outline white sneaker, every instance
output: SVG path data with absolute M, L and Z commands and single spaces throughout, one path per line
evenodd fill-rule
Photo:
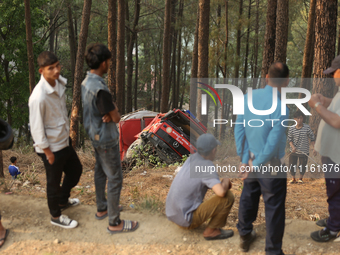
M 68 202 L 66 205 L 62 206 L 60 206 L 61 211 L 62 211 L 70 207 L 76 206 L 80 204 L 80 200 L 77 198 L 70 198 L 69 197 Z
M 57 219 L 55 219 L 51 218 L 51 224 L 54 225 L 64 228 L 69 229 L 77 227 L 78 223 L 77 221 L 69 219 L 68 216 L 64 215 L 62 215 Z

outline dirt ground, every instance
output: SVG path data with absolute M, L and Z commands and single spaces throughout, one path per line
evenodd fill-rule
M 68 230 L 53 226 L 49 222 L 49 215 L 46 198 L 46 184 L 43 166 L 40 159 L 33 153 L 24 153 L 17 151 L 4 151 L 4 164 L 13 155 L 18 157 L 18 165 L 23 174 L 21 181 L 13 184 L 10 195 L 4 195 L 11 184 L 11 179 L 7 172 L 7 165 L 4 169 L 6 176 L 6 184 L 0 178 L 0 208 L 3 219 L 2 224 L 11 231 L 5 244 L 0 250 L 1 254 L 174 254 L 240 254 L 238 233 L 236 228 L 239 199 L 242 189 L 242 182 L 238 179 L 232 179 L 235 202 L 230 214 L 226 228 L 232 228 L 235 233 L 234 237 L 223 241 L 205 241 L 202 235 L 204 226 L 192 231 L 183 230 L 167 220 L 165 216 L 165 199 L 173 178 L 176 166 L 155 169 L 139 168 L 124 174 L 124 179 L 121 200 L 124 210 L 121 215 L 122 219 L 138 220 L 141 224 L 137 232 L 111 235 L 106 232 L 107 220 L 99 221 L 95 220 L 94 215 L 96 211 L 93 178 L 94 159 L 90 152 L 77 152 L 84 167 L 84 171 L 78 186 L 73 189 L 71 197 L 78 197 L 81 201 L 82 205 L 66 210 L 65 214 L 79 222 L 79 226 L 75 229 Z M 305 183 L 300 185 L 296 184 L 287 187 L 286 213 L 286 227 L 283 245 L 283 249 L 286 254 L 338 254 L 340 247 L 340 242 L 334 242 L 322 244 L 312 241 L 309 236 L 311 232 L 319 229 L 315 224 L 315 219 L 328 217 L 327 210 L 325 184 L 323 179 L 305 179 Z M 255 227 L 259 237 L 250 250 L 250 254 L 264 254 L 265 239 L 264 206 L 262 198 Z M 223 163 L 238 165 L 238 157 L 228 157 Z M 211 190 L 206 197 L 213 195 Z

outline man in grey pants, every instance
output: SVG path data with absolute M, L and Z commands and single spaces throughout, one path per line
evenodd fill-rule
M 90 45 L 87 49 L 85 58 L 88 65 L 91 69 L 82 83 L 82 94 L 83 106 L 84 126 L 92 142 L 95 152 L 96 161 L 95 170 L 95 182 L 96 194 L 97 212 L 95 218 L 99 220 L 103 219 L 109 216 L 109 225 L 107 229 L 110 234 L 137 230 L 138 226 L 138 221 L 120 220 L 119 203 L 122 184 L 122 172 L 120 159 L 118 139 L 119 135 L 116 124 L 120 119 L 120 115 L 117 107 L 112 101 L 112 97 L 107 86 L 102 77 L 108 70 L 109 62 L 111 58 L 111 54 L 107 47 L 98 43 Z M 107 200 L 105 196 L 106 179 L 108 180 L 107 189 Z

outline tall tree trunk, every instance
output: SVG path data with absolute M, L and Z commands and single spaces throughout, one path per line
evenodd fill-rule
M 156 57 L 158 56 L 159 62 L 159 78 L 158 87 L 159 85 L 158 92 L 158 112 L 160 112 L 161 107 L 162 89 L 162 50 L 161 52 L 162 44 L 162 32 L 160 29 L 160 33 L 159 40 L 160 40 L 157 46 L 158 53 Z
M 25 15 L 26 33 L 27 53 L 28 60 L 29 76 L 29 80 L 30 92 L 31 94 L 35 86 L 35 79 L 34 62 L 34 58 L 33 47 L 32 38 L 31 23 L 30 4 L 30 0 L 24 0 L 25 8 Z
M 135 7 L 134 18 L 132 26 L 132 31 L 130 36 L 130 40 L 128 45 L 127 54 L 127 112 L 131 112 L 132 110 L 132 86 L 133 66 L 133 58 L 132 54 L 133 52 L 133 48 L 135 44 L 136 36 L 137 30 L 136 32 L 136 27 L 138 24 L 139 17 L 140 11 L 140 0 L 135 0 Z
M 256 89 L 257 85 L 258 71 L 259 70 L 258 65 L 258 55 L 259 47 L 258 43 L 259 25 L 259 0 L 256 0 L 256 17 L 255 26 L 254 51 L 254 65 L 253 82 L 253 89 Z
M 245 59 L 243 75 L 244 79 L 243 80 L 243 93 L 244 91 L 244 94 L 247 89 L 247 78 L 248 64 L 249 50 L 249 46 L 250 28 L 251 10 L 251 8 L 252 0 L 249 0 L 248 13 L 248 23 L 246 39 L 246 44 Z
M 111 53 L 111 60 L 109 65 L 108 74 L 108 86 L 110 91 L 113 96 L 114 101 L 116 101 L 116 58 L 117 36 L 116 28 L 117 14 L 117 0 L 108 0 L 108 47 Z
M 302 78 L 300 86 L 301 88 L 305 88 L 309 90 L 311 89 L 311 79 L 313 68 L 314 49 L 315 41 L 315 12 L 316 0 L 310 0 L 310 6 L 308 20 L 307 32 L 305 44 L 304 48 L 303 63 L 302 70 L 302 74 L 301 76 Z M 298 98 L 302 98 L 306 95 L 304 95 L 300 93 Z
M 3 178 L 5 177 L 3 170 L 4 166 L 3 165 L 3 157 L 2 150 L 0 150 L 0 177 Z
M 286 56 L 288 36 L 289 13 L 289 0 L 277 0 L 277 8 L 276 29 L 276 34 L 275 47 L 274 62 L 279 62 L 286 63 Z
M 136 54 L 135 56 L 136 60 L 135 69 L 135 76 L 134 93 L 134 107 L 136 111 L 138 109 L 137 100 L 137 96 L 138 80 L 138 37 L 136 33 L 135 43 L 136 45 L 135 47 L 136 51 L 135 49 Z
M 331 78 L 331 75 L 326 75 L 322 72 L 331 65 L 331 63 L 335 56 L 336 30 L 336 22 L 334 22 L 337 18 L 337 0 L 317 0 L 316 5 L 316 13 L 315 36 L 315 45 L 314 66 L 314 70 L 313 74 L 314 78 L 318 78 L 313 80 L 313 93 L 319 93 L 327 97 L 333 97 L 334 89 L 334 85 L 330 81 L 326 82 L 325 78 Z M 309 123 L 311 128 L 316 135 L 320 119 L 320 118 L 313 108 Z
M 165 7 L 164 24 L 163 45 L 163 71 L 162 84 L 163 82 L 162 94 L 161 107 L 160 111 L 163 113 L 167 112 L 168 110 L 169 91 L 170 85 L 169 81 L 170 69 L 170 33 L 171 11 L 171 0 L 166 0 Z
M 117 58 L 116 62 L 117 64 L 116 69 L 117 77 L 116 92 L 116 96 L 117 106 L 121 114 L 125 114 L 125 0 L 118 0 L 118 10 L 117 43 Z
M 237 26 L 237 37 L 236 48 L 236 52 L 235 71 L 234 75 L 235 79 L 235 85 L 238 86 L 239 71 L 240 61 L 241 61 L 240 59 L 241 41 L 241 36 L 242 20 L 243 4 L 243 0 L 240 0 L 239 11 L 238 21 Z
M 81 88 L 81 83 L 83 79 L 83 72 L 84 58 L 87 40 L 88 30 L 90 19 L 91 8 L 92 0 L 84 0 L 84 4 L 83 9 L 81 27 L 79 37 L 79 41 L 77 54 L 75 72 L 73 90 L 73 95 L 72 108 L 70 130 L 70 135 L 72 142 L 73 147 L 77 147 L 78 135 L 78 121 L 80 104 Z
M 209 60 L 209 32 L 210 0 L 200 0 L 199 3 L 200 12 L 199 19 L 198 47 L 198 71 L 197 76 L 199 79 L 208 78 L 209 74 L 208 66 Z M 208 122 L 208 117 L 209 109 L 207 104 L 207 115 L 202 115 L 201 112 L 202 105 L 201 98 L 202 92 L 200 89 L 197 94 L 198 94 L 197 101 L 197 118 L 201 121 L 203 125 L 207 126 Z
M 217 25 L 218 31 L 220 31 L 221 13 L 221 5 L 219 4 L 218 3 L 216 15 L 217 17 Z M 220 67 L 219 60 L 218 60 L 215 67 L 216 68 L 215 72 L 216 78 L 217 80 L 219 77 L 219 71 Z M 218 119 L 218 113 L 219 105 L 215 105 L 214 118 L 214 119 Z M 214 131 L 214 136 L 217 137 L 218 133 L 218 127 L 220 126 L 215 126 Z M 216 51 L 216 58 L 219 59 L 219 53 L 220 52 Z M 218 47 L 218 44 L 216 44 L 216 47 Z M 222 107 L 223 109 L 223 106 Z
M 195 29 L 194 42 L 192 57 L 191 75 L 191 79 L 194 79 L 197 78 L 198 66 L 198 42 L 199 24 L 199 20 L 200 10 L 198 6 L 197 14 L 196 27 Z M 197 115 L 196 106 L 197 108 L 197 83 L 192 80 L 191 80 L 190 84 L 190 97 L 189 108 L 191 113 L 195 116 Z
M 227 52 L 229 35 L 228 24 L 228 0 L 226 0 L 225 3 L 225 34 L 226 36 L 224 44 L 224 73 L 223 71 L 224 82 L 226 82 L 227 72 L 227 56 L 228 58 Z M 222 102 L 221 115 L 221 119 L 225 119 L 226 118 L 225 113 L 225 106 L 227 102 L 226 97 L 225 89 L 223 89 L 222 92 Z M 221 125 L 219 135 L 219 139 L 222 140 L 225 136 L 225 130 L 226 126 L 225 125 Z
M 184 6 L 183 0 L 180 0 L 178 16 L 177 23 L 178 28 L 179 26 L 178 33 L 178 41 L 177 60 L 177 75 L 174 92 L 175 92 L 174 102 L 173 104 L 174 108 L 178 108 L 179 99 L 180 89 L 180 77 L 182 69 L 181 64 L 181 59 L 182 41 L 182 37 L 181 33 L 182 23 L 183 10 Z
M 275 48 L 276 28 L 276 18 L 277 0 L 268 0 L 267 15 L 266 22 L 265 43 L 264 41 L 263 55 L 262 66 L 261 77 L 264 78 L 268 72 L 268 70 L 270 66 L 274 61 Z M 263 78 L 263 82 L 261 83 L 261 87 L 264 87 L 266 85 Z
M 69 4 L 67 8 L 68 20 L 68 25 L 69 43 L 70 51 L 71 67 L 72 81 L 73 81 L 75 69 L 76 55 L 76 44 L 74 28 L 73 22 L 72 13 L 71 1 L 69 1 Z

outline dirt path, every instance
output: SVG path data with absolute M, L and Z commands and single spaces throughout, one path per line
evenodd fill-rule
M 239 239 L 235 225 L 226 227 L 235 230 L 235 237 L 222 241 L 205 241 L 202 236 L 203 227 L 192 231 L 183 230 L 168 221 L 164 215 L 126 211 L 120 216 L 124 219 L 131 219 L 140 221 L 140 227 L 136 232 L 113 235 L 106 233 L 107 220 L 99 221 L 94 220 L 95 206 L 83 205 L 68 209 L 65 214 L 79 221 L 79 225 L 76 229 L 68 230 L 53 226 L 49 222 L 49 215 L 46 200 L 27 196 L 8 195 L 0 194 L 2 221 L 4 226 L 11 230 L 6 243 L 0 250 L 1 254 L 102 254 L 211 254 L 216 255 L 241 253 L 238 247 Z M 313 242 L 309 237 L 310 232 L 318 229 L 314 222 L 298 220 L 287 220 L 283 249 L 286 254 L 338 254 L 340 247 L 340 242 L 321 244 Z M 264 254 L 265 234 L 265 227 L 263 223 L 255 227 L 259 237 L 251 249 L 250 254 Z

